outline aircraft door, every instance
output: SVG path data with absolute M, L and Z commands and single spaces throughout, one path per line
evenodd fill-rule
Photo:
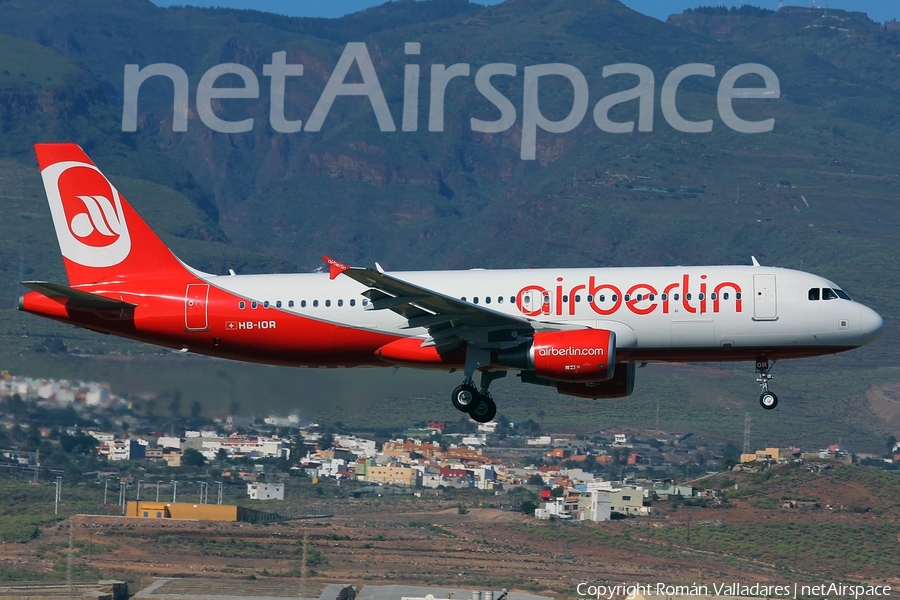
M 208 306 L 209 284 L 188 284 L 185 296 L 185 326 L 187 331 L 204 331 L 208 330 Z
M 529 316 L 536 316 L 550 314 L 550 292 L 536 288 L 523 290 L 520 294 L 519 308 L 523 313 Z
M 754 320 L 777 320 L 776 276 L 774 274 L 756 274 L 754 277 Z

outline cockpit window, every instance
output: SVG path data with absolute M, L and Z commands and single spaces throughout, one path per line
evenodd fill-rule
M 833 291 L 837 294 L 839 298 L 847 300 L 852 300 L 847 293 L 842 290 L 838 288 L 834 288 L 835 289 Z
M 816 301 L 820 300 L 820 289 L 818 288 L 811 288 L 808 293 L 808 299 L 811 301 Z
M 822 299 L 825 300 L 837 299 L 838 295 L 830 288 L 822 288 Z

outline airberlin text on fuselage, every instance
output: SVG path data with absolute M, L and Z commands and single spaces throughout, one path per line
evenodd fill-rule
M 269 78 L 269 122 L 274 131 L 288 134 L 320 131 L 336 99 L 341 96 L 366 96 L 382 133 L 398 130 L 365 43 L 347 43 L 307 121 L 286 118 L 297 109 L 287 107 L 286 79 L 304 76 L 304 64 L 287 62 L 287 51 L 273 52 L 271 62 L 262 66 L 262 75 Z M 576 67 L 561 62 L 524 66 L 521 87 L 521 129 L 520 152 L 522 160 L 535 160 L 537 130 L 557 134 L 570 132 L 582 123 L 589 110 L 589 85 L 583 73 Z M 619 63 L 602 67 L 602 78 L 636 77 L 637 86 L 601 97 L 590 111 L 597 128 L 607 133 L 624 133 L 653 131 L 656 78 L 650 67 L 634 63 Z M 254 119 L 225 120 L 213 108 L 213 99 L 256 99 L 260 97 L 260 80 L 248 66 L 226 62 L 209 68 L 197 84 L 195 102 L 196 114 L 206 127 L 221 133 L 246 133 L 254 128 Z M 716 98 L 718 116 L 727 127 L 742 134 L 773 131 L 775 118 L 751 121 L 738 117 L 732 100 L 765 99 L 772 100 L 780 98 L 780 82 L 772 69 L 759 63 L 743 63 L 726 70 L 719 83 Z M 124 70 L 122 131 L 137 131 L 139 90 L 146 80 L 153 77 L 167 77 L 174 85 L 172 131 L 188 131 L 189 81 L 183 68 L 166 62 L 147 65 L 127 64 Z M 519 75 L 516 63 L 489 63 L 478 68 L 474 75 L 474 89 L 493 106 L 484 115 L 499 115 L 495 120 L 469 119 L 472 132 L 495 134 L 509 130 L 520 120 L 516 105 L 494 85 L 508 86 L 509 78 Z M 675 100 L 682 82 L 689 77 L 715 78 L 716 66 L 704 63 L 693 63 L 676 66 L 666 76 L 659 92 L 659 104 L 663 118 L 675 130 L 687 133 L 707 133 L 713 129 L 713 120 L 690 121 L 679 113 Z M 444 132 L 445 99 L 452 80 L 455 94 L 470 88 L 471 64 L 465 63 L 430 65 L 427 131 Z M 551 76 L 566 79 L 574 94 L 566 117 L 555 121 L 544 114 L 539 103 L 540 79 Z M 419 126 L 420 65 L 407 63 L 404 67 L 401 132 L 416 132 Z M 637 100 L 636 120 L 613 121 L 610 113 L 616 106 Z M 421 53 L 420 42 L 406 42 L 403 50 L 413 63 Z M 214 85 L 221 77 L 240 78 L 241 86 Z M 737 87 L 736 83 L 748 76 L 763 86 Z M 359 71 L 362 83 L 348 83 L 351 71 Z
M 517 308 L 527 316 L 550 315 L 549 314 L 575 316 L 577 307 L 583 299 L 593 312 L 605 316 L 611 315 L 624 308 L 637 315 L 647 315 L 659 310 L 664 314 L 682 310 L 689 314 L 719 313 L 727 307 L 733 307 L 733 312 L 742 313 L 742 289 L 737 283 L 729 281 L 715 283 L 709 282 L 706 275 L 700 275 L 699 285 L 693 290 L 690 275 L 684 274 L 680 280 L 659 287 L 646 283 L 637 283 L 625 289 L 610 283 L 598 283 L 596 276 L 590 276 L 587 282 L 573 285 L 564 281 L 564 277 L 557 277 L 557 283 L 551 291 L 540 285 L 528 285 L 519 290 L 516 297 Z

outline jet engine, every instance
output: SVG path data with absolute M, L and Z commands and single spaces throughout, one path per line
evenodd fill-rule
M 613 378 L 615 371 L 615 333 L 608 330 L 587 329 L 582 330 L 535 333 L 532 340 L 517 347 L 499 351 L 497 355 L 498 365 L 514 368 L 533 373 L 538 378 L 559 382 L 579 383 L 588 382 L 603 382 Z

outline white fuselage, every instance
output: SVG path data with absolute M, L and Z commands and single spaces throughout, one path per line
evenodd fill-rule
M 884 323 L 877 313 L 862 304 L 843 298 L 823 299 L 831 294 L 822 290 L 840 290 L 833 282 L 815 275 L 788 269 L 753 266 L 718 266 L 710 267 L 669 267 L 429 271 L 396 273 L 402 280 L 503 313 L 528 318 L 538 330 L 546 324 L 614 330 L 619 351 L 633 351 L 634 360 L 670 360 L 668 350 L 722 349 L 721 360 L 746 359 L 746 350 L 773 350 L 772 355 L 806 356 L 859 347 L 877 338 Z M 207 281 L 247 300 L 246 314 L 275 308 L 340 326 L 403 336 L 428 336 L 424 329 L 405 329 L 406 319 L 388 310 L 370 310 L 371 304 L 361 295 L 367 288 L 348 278 L 329 279 L 328 274 L 209 276 Z M 818 290 L 818 300 L 810 299 L 812 289 Z

